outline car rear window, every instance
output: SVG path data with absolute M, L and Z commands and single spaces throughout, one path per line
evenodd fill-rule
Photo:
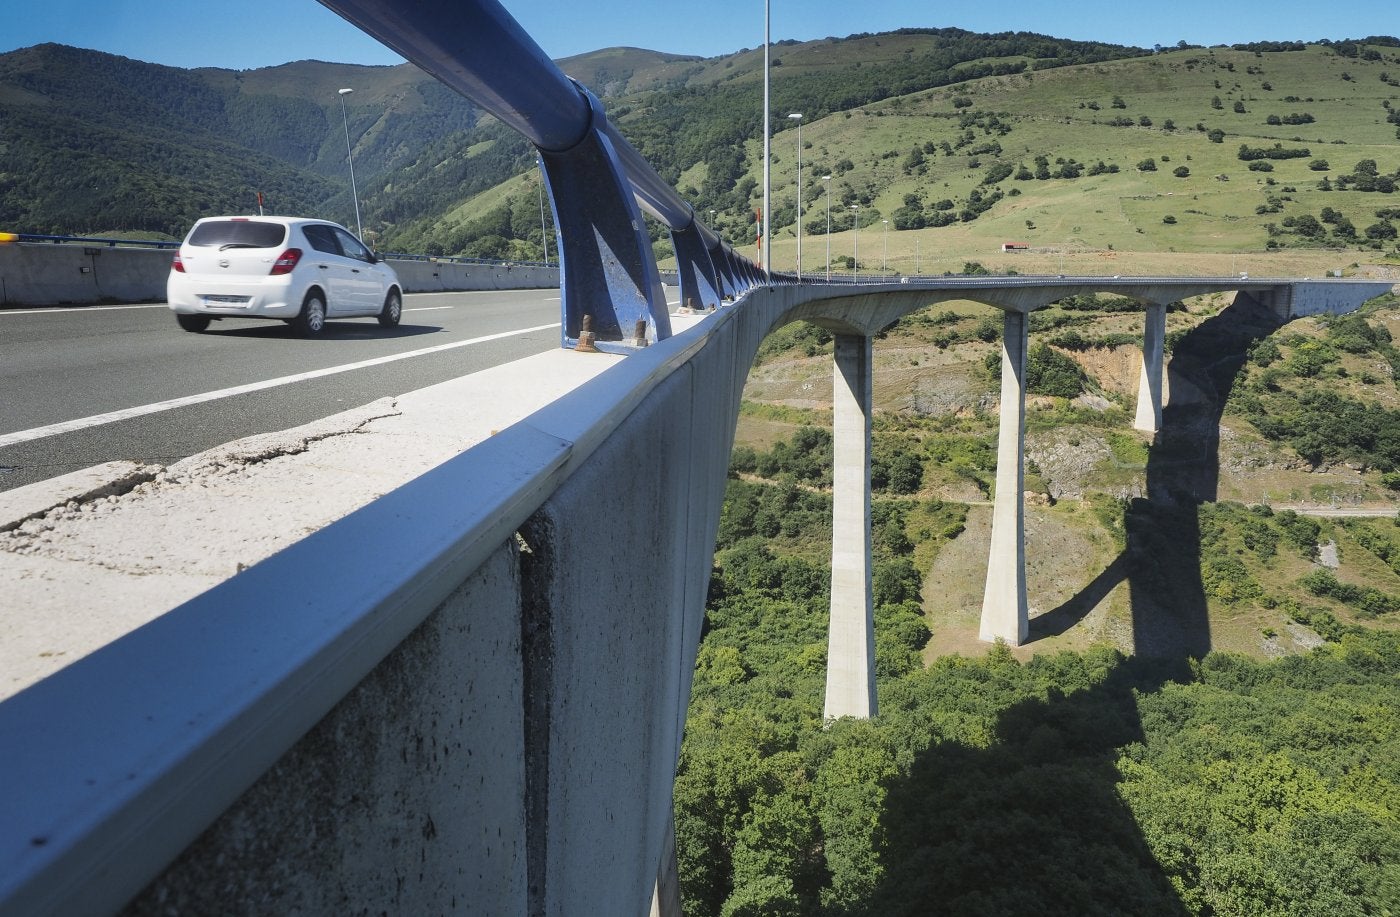
M 237 220 L 219 220 L 200 224 L 192 232 L 186 243 L 195 246 L 217 247 L 228 245 L 257 248 L 272 248 L 280 246 L 286 238 L 286 228 L 282 224 L 265 222 Z

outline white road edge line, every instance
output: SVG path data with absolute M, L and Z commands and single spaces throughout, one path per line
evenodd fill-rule
M 53 314 L 60 313 L 153 309 L 169 309 L 168 305 L 163 303 L 110 306 L 82 306 L 16 310 L 0 309 L 0 318 L 13 315 Z M 538 289 L 523 289 L 521 290 L 475 291 L 444 291 L 413 293 L 405 295 L 414 297 L 425 296 L 462 295 L 472 293 L 538 293 Z M 547 298 L 542 301 L 559 301 L 560 297 Z M 422 311 L 420 310 L 406 309 L 405 311 Z M 450 307 L 434 307 L 438 308 L 452 308 Z
M 8 434 L 0 434 L 0 448 L 101 425 L 192 405 L 384 364 L 520 335 L 560 328 L 559 322 L 519 329 L 372 359 L 243 385 L 115 411 Z
M 59 313 L 134 310 L 147 309 L 168 309 L 167 305 L 163 303 L 156 304 L 145 304 L 118 306 L 92 306 L 64 307 L 22 310 L 0 309 L 0 317 L 18 315 L 51 314 Z

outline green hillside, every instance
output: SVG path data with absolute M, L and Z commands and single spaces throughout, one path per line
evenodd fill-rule
M 1358 259 L 1334 252 L 1394 252 L 1400 50 L 1395 40 L 1150 51 L 1018 33 L 979 35 L 952 28 L 778 43 L 773 50 L 773 248 L 776 267 L 796 267 L 796 132 L 787 112 L 803 112 L 803 233 L 821 242 L 804 246 L 803 270 L 825 270 L 828 174 L 834 268 L 906 272 L 957 270 L 969 259 L 1002 269 L 1116 271 L 1125 251 L 1154 263 L 1204 270 L 1265 269 L 1267 253 L 1285 251 L 1306 272 L 1335 269 Z M 412 66 L 367 67 L 306 61 L 252 71 L 177 70 L 55 44 L 0 55 L 1 225 L 39 232 L 144 231 L 175 236 L 201 213 L 248 209 L 260 189 L 273 210 L 351 219 L 338 88 L 349 85 L 348 112 L 365 226 L 381 249 L 523 258 L 542 254 L 532 148 Z M 618 128 L 742 251 L 753 251 L 754 213 L 761 206 L 760 49 L 705 59 L 616 47 L 561 61 L 563 68 L 602 95 Z M 993 259 L 1004 240 L 1031 246 L 1016 262 Z M 663 257 L 669 244 L 653 226 Z
M 852 223 L 847 206 L 860 205 L 862 225 L 884 230 L 881 220 L 891 219 L 890 263 L 911 272 L 916 239 L 924 251 L 987 252 L 1002 238 L 1067 252 L 1256 252 L 1279 248 L 1393 248 L 1389 214 L 1400 161 L 1394 80 L 1400 58 L 1393 48 L 1371 60 L 1339 57 L 1335 49 L 1315 46 L 1296 51 L 1181 50 L 1142 59 L 993 78 L 867 106 L 804 127 L 804 196 L 808 234 L 825 230 L 821 175 L 832 174 L 833 225 L 843 230 Z M 781 157 L 774 218 L 792 236 L 793 160 L 788 131 L 774 141 Z M 1336 218 L 1319 233 L 1294 228 L 1299 217 L 1319 215 L 1326 206 L 1348 220 L 1354 235 Z M 1302 155 L 1289 159 L 1241 159 L 1241 147 L 1269 151 L 1277 145 Z M 779 235 L 774 252 L 790 265 L 796 252 Z M 1353 180 L 1359 165 L 1372 176 L 1368 184 Z M 821 267 L 808 247 L 804 269 Z M 946 227 L 911 231 L 953 218 Z M 849 252 L 849 237 L 832 244 Z M 1377 239 L 1365 232 L 1378 223 Z
M 821 177 L 829 174 L 834 269 L 848 271 L 854 254 L 864 270 L 954 272 L 972 258 L 1002 269 L 1116 273 L 1126 253 L 1147 257 L 1142 270 L 1261 271 L 1287 263 L 1307 274 L 1342 268 L 1357 257 L 1336 258 L 1339 251 L 1392 253 L 1400 121 L 1400 51 L 1392 38 L 1349 44 L 1172 49 L 1158 53 L 1051 42 L 1038 36 L 974 36 L 943 30 L 794 43 L 774 49 L 774 266 L 796 267 L 796 131 L 786 112 L 802 111 L 804 271 L 826 269 L 827 188 Z M 606 104 L 621 130 L 676 184 L 736 247 L 753 253 L 754 213 L 761 207 L 761 142 L 758 106 L 759 50 L 703 61 L 617 48 L 564 63 L 568 69 L 615 91 Z M 525 183 L 509 201 L 478 207 L 456 196 L 449 216 L 384 226 L 400 248 L 445 253 L 538 253 L 538 232 L 528 220 L 534 184 Z M 1002 241 L 1027 242 L 1032 250 L 1014 260 L 997 258 Z M 1270 159 L 1276 144 L 1298 158 Z
M 180 70 L 50 43 L 0 56 L 0 224 L 11 230 L 58 233 L 141 232 L 177 237 L 200 215 L 252 210 L 261 191 L 271 212 L 315 214 L 346 220 L 351 212 L 339 87 L 353 87 L 347 110 L 358 172 L 368 178 L 413 164 L 430 144 L 469 131 L 477 122 L 475 107 L 411 66 L 367 67 L 306 61 L 253 71 Z

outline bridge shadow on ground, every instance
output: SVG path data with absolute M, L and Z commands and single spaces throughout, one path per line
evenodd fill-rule
M 1281 327 L 1277 317 L 1242 294 L 1233 304 L 1188 332 L 1176 343 L 1168 369 L 1170 402 L 1163 412 L 1163 425 L 1150 451 L 1146 472 L 1146 499 L 1133 499 L 1122 514 L 1124 550 L 1112 564 L 1065 603 L 1030 622 L 1031 641 L 1066 632 L 1082 619 L 1124 579 L 1130 584 L 1134 654 L 1178 661 L 1202 657 L 1212 649 L 1206 591 L 1203 581 L 1199 505 L 1215 501 L 1218 495 L 1220 420 L 1250 345 Z
M 986 747 L 940 739 L 938 726 L 925 726 L 932 743 L 916 753 L 908 775 L 889 781 L 882 817 L 884 878 L 853 913 L 891 915 L 1182 915 L 1188 912 L 1148 846 L 1120 790 L 1119 750 L 1144 740 L 1136 696 L 1191 677 L 1189 663 L 1212 649 L 1204 578 L 1198 507 L 1217 498 L 1219 479 L 1219 423 L 1249 345 L 1280 326 L 1273 315 L 1244 296 L 1177 342 L 1168 374 L 1173 397 L 1147 465 L 1146 499 L 1132 500 L 1123 511 L 1123 552 L 1069 601 L 1031 622 L 1032 641 L 1068 631 L 1126 579 L 1132 594 L 1134 656 L 1124 658 L 1107 650 L 1090 650 L 1077 665 L 1071 656 L 1038 658 L 1014 674 L 1016 664 L 1004 647 L 992 652 L 1009 667 L 1008 674 L 1043 687 L 1001 711 Z M 938 704 L 937 698 L 882 700 L 882 718 L 917 714 L 918 704 Z M 987 683 L 989 696 L 999 691 L 995 674 Z
M 1171 665 L 1162 660 L 1123 658 L 1105 651 L 1081 668 L 1047 665 L 1042 673 L 1015 675 L 1022 691 L 1046 680 L 1076 683 L 1097 667 L 1097 683 L 1065 692 L 1054 686 L 1043 688 L 1043 697 L 1015 702 L 1001 711 L 987 747 L 974 747 L 964 741 L 936 741 L 917 754 L 908 774 L 889 781 L 881 819 L 884 873 L 869 898 L 848 912 L 853 915 L 957 915 L 961 917 L 1024 915 L 1179 917 L 1189 913 L 1147 844 L 1132 813 L 1117 790 L 1121 778 L 1116 766 L 1120 748 L 1143 740 L 1134 691 L 1153 690 L 1172 677 Z M 882 709 L 882 717 L 901 713 Z M 1017 667 L 1007 652 L 1006 665 Z

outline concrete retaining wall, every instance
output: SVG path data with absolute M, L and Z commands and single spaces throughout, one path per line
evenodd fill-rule
M 21 243 L 0 245 L 0 306 L 38 306 L 111 302 L 163 302 L 166 286 L 173 250 L 93 247 L 71 244 Z M 466 290 L 538 289 L 559 287 L 559 269 L 555 267 L 391 260 L 406 293 Z
M 1311 281 L 1290 284 L 1286 319 L 1292 319 L 1323 314 L 1340 314 L 1354 311 L 1364 301 L 1391 291 L 1391 285 L 1387 282 L 1366 283 L 1355 281 L 1344 283 Z

